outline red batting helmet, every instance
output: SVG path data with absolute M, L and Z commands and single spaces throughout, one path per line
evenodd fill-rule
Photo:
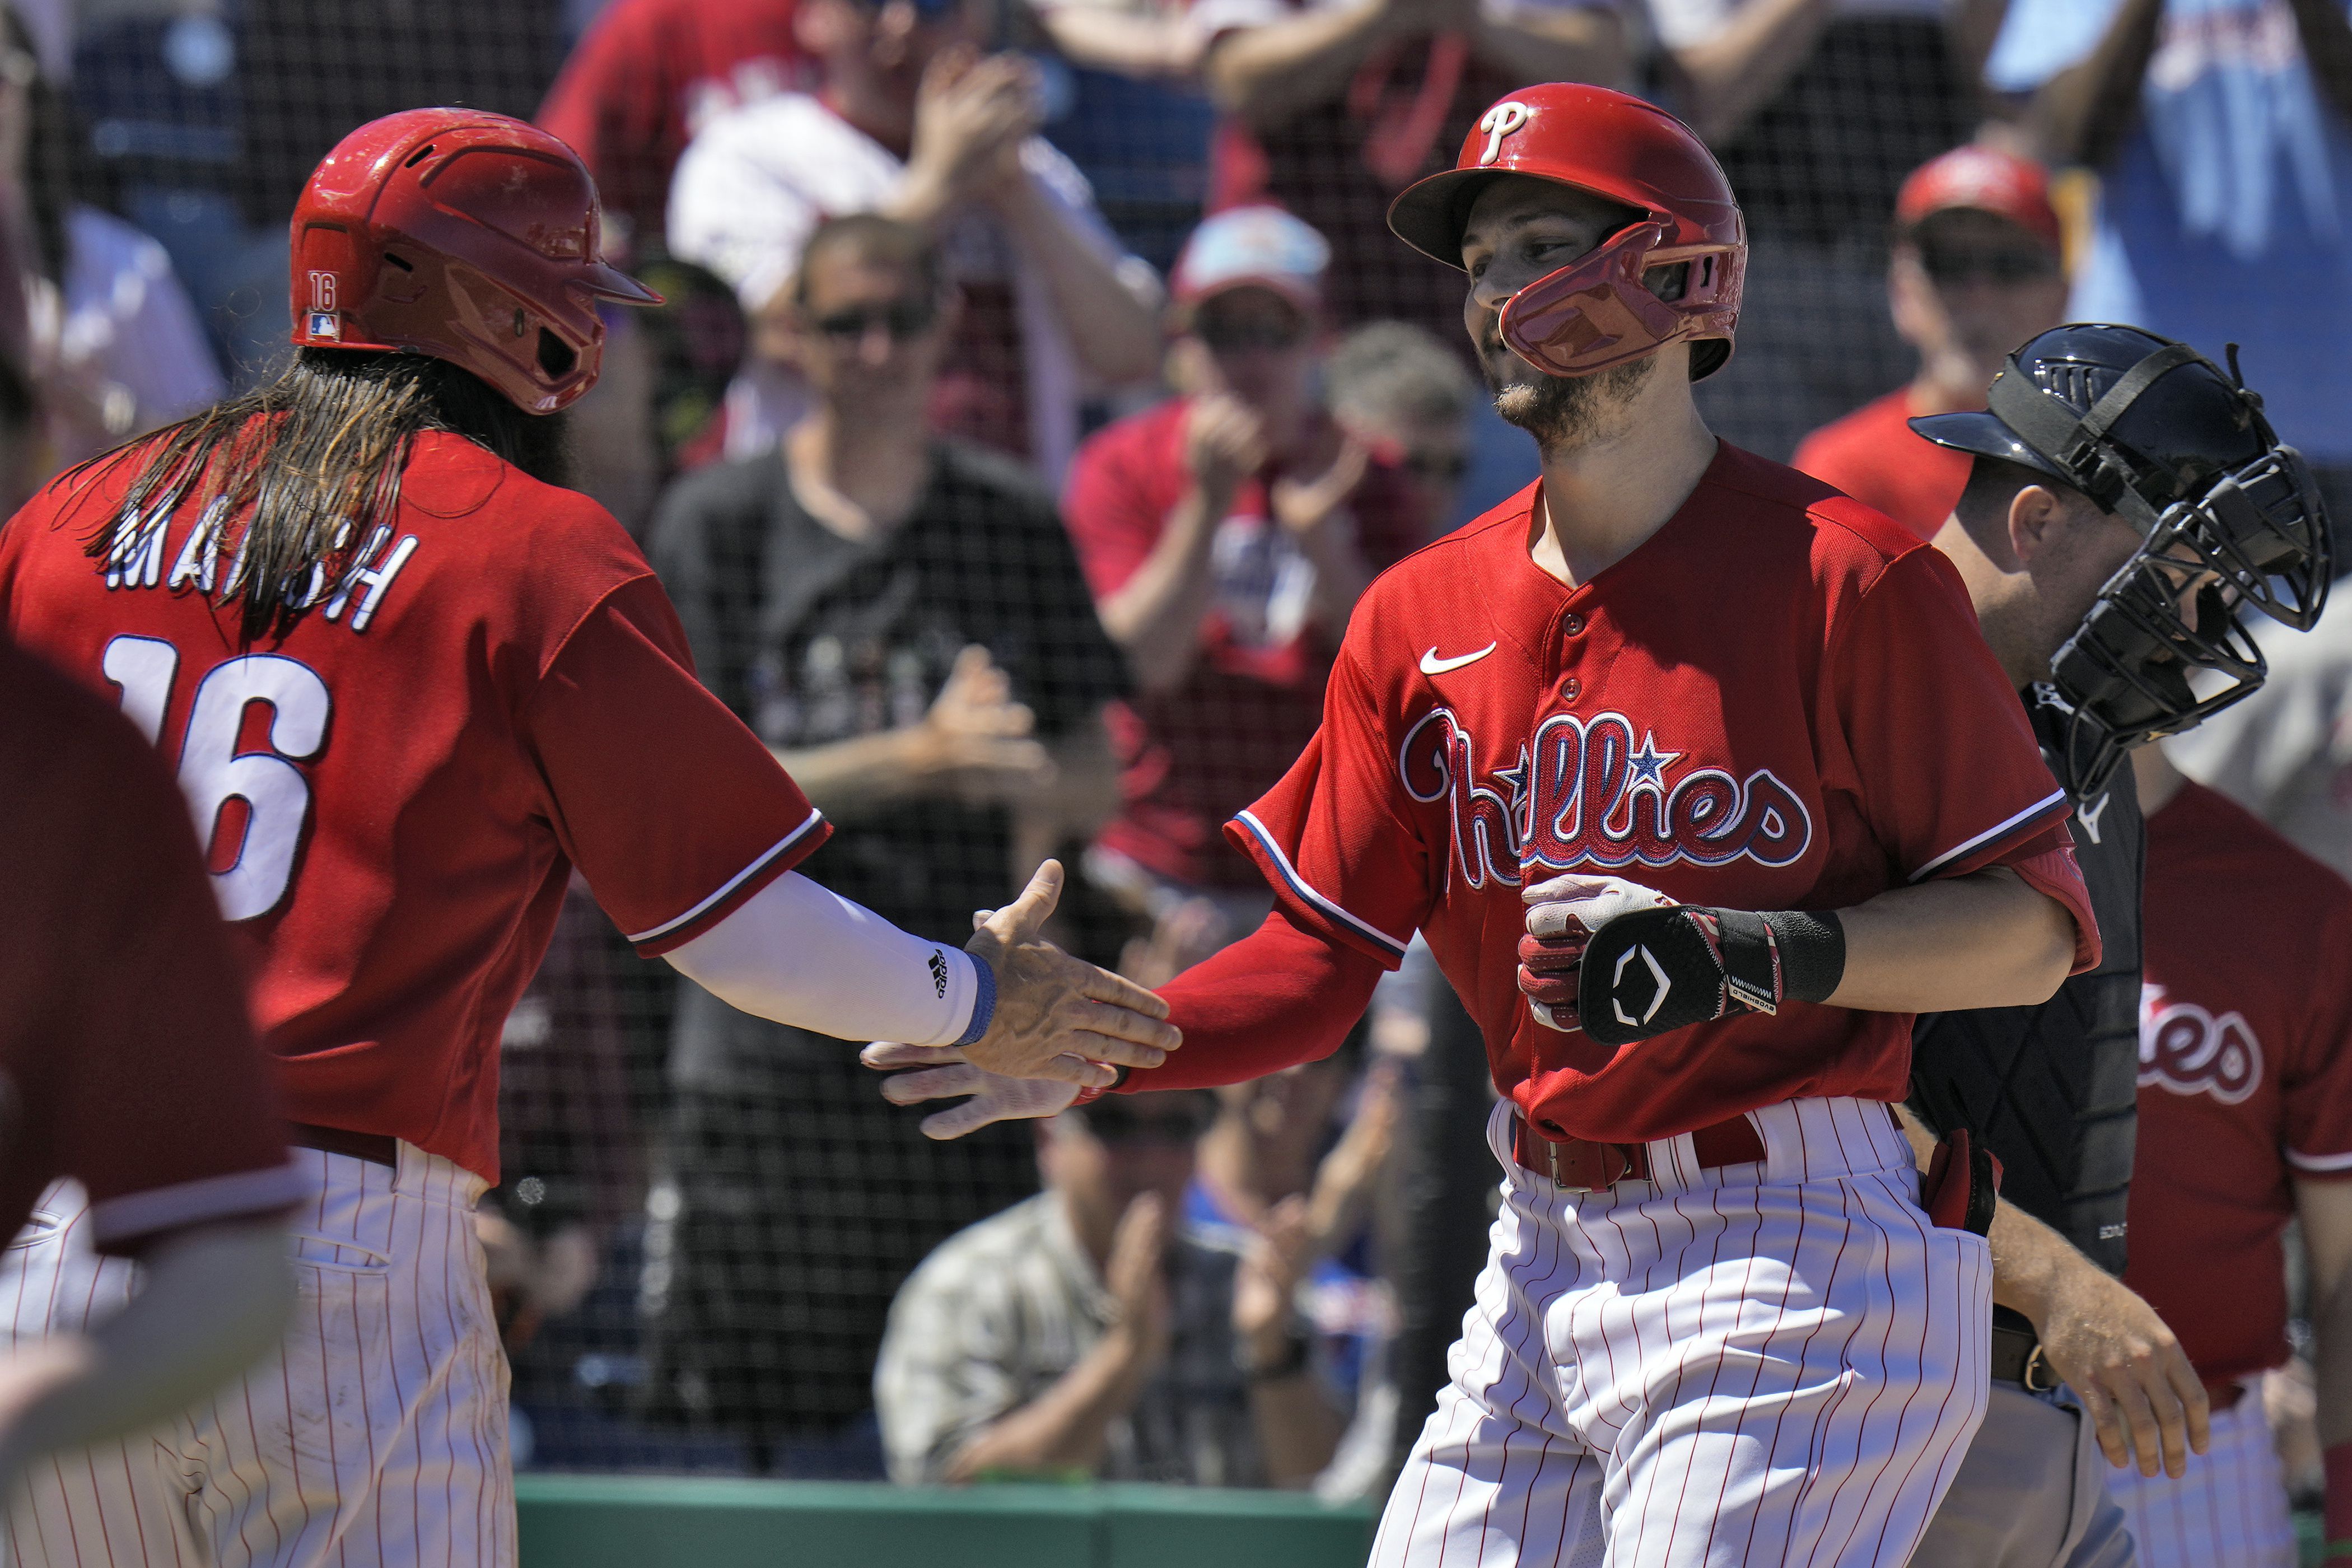
M 1631 95 L 1587 85 L 1547 84 L 1522 89 L 1488 107 L 1465 142 L 1455 167 L 1421 180 L 1398 195 L 1388 214 L 1391 228 L 1415 249 L 1458 268 L 1463 232 L 1479 189 L 1501 174 L 1519 174 L 1568 184 L 1635 209 L 1640 216 L 1575 263 L 1529 284 L 1506 303 L 1500 328 L 1503 340 L 1522 357 L 1553 375 L 1582 375 L 1640 358 L 1675 340 L 1696 340 L 1690 363 L 1694 380 L 1712 373 L 1728 360 L 1748 255 L 1743 218 L 1722 169 L 1694 132 L 1663 110 Z M 1649 268 L 1689 263 L 1679 299 L 1662 300 L 1641 281 Z
M 598 378 L 604 331 L 597 300 L 656 305 L 659 297 L 601 260 L 599 197 L 588 171 L 566 143 L 522 121 L 479 110 L 434 107 L 373 120 L 347 135 L 316 168 L 291 219 L 293 341 L 298 346 L 417 353 L 460 365 L 532 414 L 554 413 L 581 396 Z

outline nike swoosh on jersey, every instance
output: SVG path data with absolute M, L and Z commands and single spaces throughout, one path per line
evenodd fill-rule
M 1475 661 L 1493 652 L 1497 643 L 1490 642 L 1486 647 L 1469 654 L 1440 659 L 1434 646 L 1429 648 L 1421 658 L 1419 668 L 1423 674 L 1433 676 L 1457 668 Z

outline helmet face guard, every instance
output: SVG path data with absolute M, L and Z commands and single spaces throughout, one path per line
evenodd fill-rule
M 2105 586 L 2081 626 L 2052 659 L 2052 680 L 2036 687 L 2039 695 L 2066 716 L 2061 779 L 2077 802 L 2096 798 L 2131 749 L 2193 728 L 2205 718 L 2254 693 L 2267 678 L 2266 661 L 2233 607 L 2234 595 L 2175 539 L 2158 536 L 2145 542 Z M 2190 681 L 2198 670 L 2220 676 L 2201 698 Z
M 1688 247 L 1660 250 L 1667 228 L 1655 217 L 1626 227 L 1570 265 L 1531 282 L 1506 301 L 1498 327 L 1503 342 L 1536 368 L 1556 377 L 1583 376 L 1647 356 L 1672 341 L 1706 337 L 1729 339 L 1739 297 L 1738 256 L 1727 250 Z M 1689 266 L 1682 295 L 1673 302 L 1659 298 L 1643 281 L 1647 271 L 1681 261 Z

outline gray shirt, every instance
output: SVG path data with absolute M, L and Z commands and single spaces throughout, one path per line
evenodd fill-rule
M 978 1432 L 1043 1394 L 1100 1341 L 1118 1317 L 1118 1304 L 1076 1237 L 1061 1196 L 1050 1190 L 963 1230 L 938 1247 L 905 1283 L 892 1307 L 876 1373 L 876 1399 L 892 1479 L 903 1483 L 938 1481 L 953 1456 Z M 1103 1478 L 1221 1486 L 1266 1484 L 1245 1378 L 1238 1364 L 1231 1315 L 1237 1253 L 1181 1230 L 1169 1247 L 1167 1268 L 1173 1298 L 1174 1339 L 1168 1360 L 1153 1373 L 1129 1415 L 1113 1422 L 1100 1474 Z

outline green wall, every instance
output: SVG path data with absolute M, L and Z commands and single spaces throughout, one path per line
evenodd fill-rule
M 526 1476 L 518 1479 L 522 1568 L 751 1568 L 772 1564 L 839 1564 L 848 1568 L 1362 1568 L 1376 1515 L 1369 1503 L 1331 1509 L 1294 1494 L 1132 1486 L 990 1485 L 961 1489 L 907 1489 L 881 1485 L 629 1476 Z

